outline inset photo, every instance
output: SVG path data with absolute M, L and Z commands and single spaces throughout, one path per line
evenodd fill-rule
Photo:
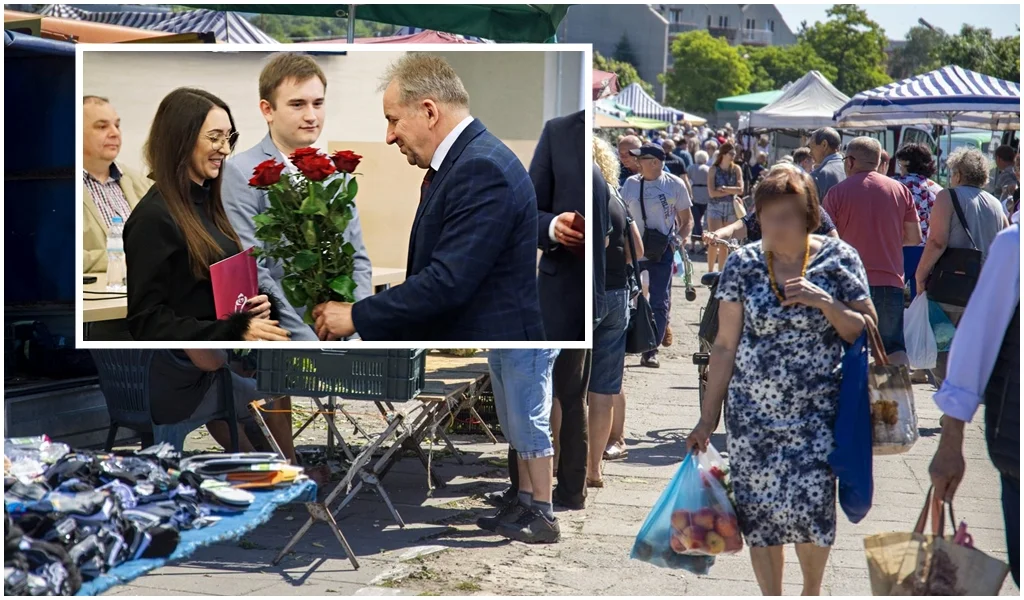
M 495 45 L 417 46 L 286 45 L 271 49 L 229 44 L 117 46 L 78 46 L 82 187 L 78 221 L 81 279 L 78 308 L 80 347 L 244 347 L 251 342 L 310 345 L 357 341 L 370 345 L 478 342 L 585 347 L 591 339 L 592 255 L 586 223 L 590 186 L 591 60 L 588 46 Z

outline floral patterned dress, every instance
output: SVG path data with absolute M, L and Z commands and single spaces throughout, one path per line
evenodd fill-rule
M 783 308 L 771 289 L 761 242 L 745 246 L 728 257 L 716 291 L 717 299 L 743 304 L 744 323 L 726 403 L 727 444 L 737 510 L 743 534 L 751 546 L 761 547 L 807 542 L 826 547 L 834 542 L 836 521 L 836 480 L 826 458 L 834 448 L 834 426 L 841 378 L 839 369 L 844 351 L 844 342 L 820 310 L 800 305 Z M 843 303 L 868 299 L 869 291 L 865 269 L 855 249 L 836 238 L 823 237 L 819 251 L 811 258 L 805 277 Z
M 900 177 L 896 177 L 896 180 L 905 185 L 911 193 L 919 216 L 923 239 L 927 240 L 930 216 L 937 194 L 942 191 L 942 187 L 935 182 L 921 175 L 911 173 Z

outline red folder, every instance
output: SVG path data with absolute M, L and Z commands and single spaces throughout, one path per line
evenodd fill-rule
M 211 265 L 210 269 L 216 312 L 219 319 L 225 319 L 234 313 L 246 311 L 245 302 L 258 294 L 257 264 L 251 248 Z
M 583 215 L 576 210 L 573 221 L 571 224 L 571 228 L 576 231 L 585 234 L 585 219 Z M 584 258 L 585 254 L 585 246 L 581 244 L 577 246 L 568 246 L 567 248 L 571 253 L 580 258 Z

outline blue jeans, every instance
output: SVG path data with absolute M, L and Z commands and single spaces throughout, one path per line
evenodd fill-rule
M 708 205 L 706 204 L 693 204 L 691 207 L 691 211 L 693 218 L 693 235 L 700 236 L 704 233 L 703 222 Z M 689 243 L 688 239 L 683 242 Z
M 663 340 L 668 323 L 671 303 L 671 290 L 674 248 L 670 244 L 659 261 L 644 260 L 639 263 L 641 272 L 645 271 L 649 272 L 649 280 L 650 302 L 654 315 L 656 327 L 656 338 L 659 344 Z M 659 350 L 655 349 L 646 355 L 656 355 Z
M 559 353 L 559 349 L 497 349 L 489 351 L 488 362 L 497 415 L 504 436 L 520 458 L 526 460 L 554 456 L 554 450 L 551 436 L 550 417 L 552 406 L 552 372 L 555 359 Z
M 870 295 L 878 316 L 878 329 L 887 355 L 906 351 L 903 329 L 904 323 L 904 311 L 905 305 L 903 289 L 889 286 L 869 286 Z
M 624 288 L 615 290 L 607 290 L 605 295 L 608 312 L 594 330 L 592 364 L 589 391 L 598 394 L 613 395 L 621 392 L 624 366 L 626 337 L 629 315 L 629 290 Z
M 1002 503 L 1009 561 L 1014 582 L 1020 589 L 1019 568 L 1020 520 L 1020 506 L 1019 479 L 1003 474 L 1001 478 L 1002 488 Z

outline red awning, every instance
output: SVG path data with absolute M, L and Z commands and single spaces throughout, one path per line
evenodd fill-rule
M 614 73 L 593 69 L 593 100 L 597 100 L 601 98 L 613 95 L 619 92 L 618 88 L 617 75 Z
M 400 36 L 357 38 L 353 41 L 358 44 L 380 44 L 405 43 L 450 44 L 475 44 L 480 42 L 474 42 L 452 34 L 428 30 L 418 33 Z M 319 43 L 342 44 L 346 43 L 346 39 L 342 38 L 340 39 L 324 40 L 308 43 Z

